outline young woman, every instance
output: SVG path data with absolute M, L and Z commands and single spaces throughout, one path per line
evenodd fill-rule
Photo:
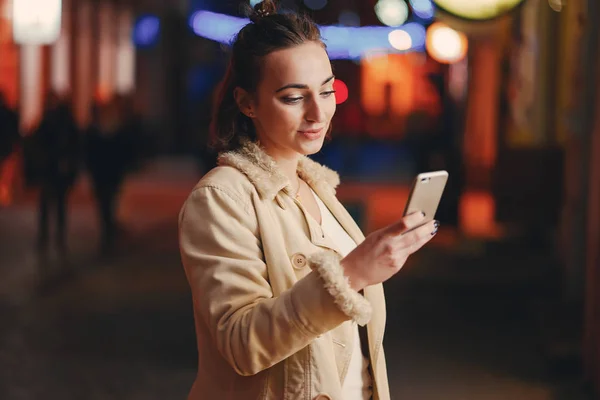
M 278 14 L 272 1 L 263 1 L 254 8 L 250 23 L 240 31 L 233 44 L 233 54 L 216 102 L 212 131 L 221 152 L 218 166 L 200 180 L 183 206 L 180 216 L 180 246 L 183 264 L 193 295 L 199 362 L 197 377 L 189 395 L 189 399 L 336 399 L 390 399 L 382 341 L 386 316 L 382 283 L 399 271 L 408 257 L 431 239 L 437 231 L 437 222 L 423 224 L 423 215 L 417 212 L 366 238 L 335 196 L 339 178 L 335 172 L 305 157 L 318 152 L 331 128 L 330 122 L 336 107 L 331 66 L 317 26 L 305 16 L 294 14 Z

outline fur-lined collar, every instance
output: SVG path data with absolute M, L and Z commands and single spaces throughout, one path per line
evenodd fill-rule
M 219 165 L 224 166 L 231 166 L 243 172 L 256 188 L 262 198 L 274 199 L 279 192 L 284 189 L 291 193 L 292 187 L 288 178 L 281 172 L 273 158 L 269 156 L 261 146 L 257 143 L 246 140 L 239 149 L 222 153 L 219 156 Z M 312 160 L 305 156 L 299 160 L 297 173 L 308 185 L 314 188 L 326 182 L 333 192 L 340 182 L 338 174 L 334 171 Z

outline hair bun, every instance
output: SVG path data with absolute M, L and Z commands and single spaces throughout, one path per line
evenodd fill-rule
M 266 17 L 277 13 L 277 9 L 274 0 L 264 0 L 254 6 L 252 14 L 250 16 L 250 20 L 254 23 L 258 23 L 262 19 Z

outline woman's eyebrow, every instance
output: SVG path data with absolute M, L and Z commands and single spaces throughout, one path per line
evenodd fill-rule
M 284 86 L 276 90 L 275 93 L 277 93 L 286 89 L 292 88 L 301 89 L 308 89 L 308 85 L 304 84 L 295 83 L 291 83 Z M 334 75 L 331 75 L 331 76 L 324 80 L 321 85 L 322 86 L 334 79 Z

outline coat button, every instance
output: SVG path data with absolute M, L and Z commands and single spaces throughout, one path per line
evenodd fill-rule
M 313 399 L 316 400 L 332 400 L 332 399 L 329 395 L 325 394 L 319 394 Z
M 307 265 L 307 261 L 306 257 L 302 254 L 301 253 L 297 253 L 293 255 L 291 260 L 292 262 L 293 267 L 297 269 L 302 269 Z

